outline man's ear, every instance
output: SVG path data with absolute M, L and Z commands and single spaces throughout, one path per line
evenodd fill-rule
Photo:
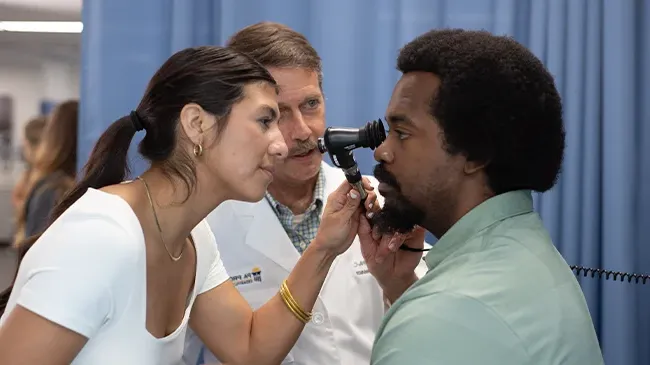
M 465 174 L 470 175 L 475 173 L 486 168 L 488 166 L 489 162 L 489 161 L 467 160 L 466 160 L 464 165 L 464 169 L 463 169 Z
M 202 135 L 206 125 L 203 125 L 203 119 L 204 111 L 198 104 L 190 103 L 184 106 L 181 111 L 179 117 L 179 122 L 188 138 L 195 144 L 201 143 Z

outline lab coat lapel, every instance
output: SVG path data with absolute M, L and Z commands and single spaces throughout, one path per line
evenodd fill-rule
M 254 204 L 248 204 L 246 209 L 239 209 L 238 213 L 241 221 L 247 231 L 245 239 L 245 244 L 276 263 L 289 272 L 293 269 L 300 256 L 297 250 L 293 245 L 272 208 L 265 198 L 259 202 Z
M 266 199 L 262 199 L 260 202 L 248 204 L 237 205 L 236 211 L 244 227 L 247 231 L 244 243 L 279 265 L 289 272 L 291 271 L 299 259 L 300 255 L 289 238 L 276 215 Z M 345 179 L 343 172 L 323 162 L 323 167 L 322 171 L 325 175 L 324 197 L 326 199 Z M 340 256 L 336 258 L 332 267 L 334 267 L 339 260 Z M 324 209 L 321 212 L 321 218 L 323 213 Z

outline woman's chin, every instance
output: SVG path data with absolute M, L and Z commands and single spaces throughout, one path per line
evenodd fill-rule
M 262 189 L 255 189 L 255 191 L 252 190 L 248 191 L 243 191 L 239 193 L 237 197 L 233 199 L 236 200 L 247 202 L 255 203 L 261 201 L 264 197 L 266 193 L 268 184 L 265 184 Z

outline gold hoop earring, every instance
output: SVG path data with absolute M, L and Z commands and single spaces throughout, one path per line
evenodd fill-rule
M 203 148 L 201 143 L 194 145 L 193 152 L 196 157 L 200 157 L 201 156 L 203 152 Z

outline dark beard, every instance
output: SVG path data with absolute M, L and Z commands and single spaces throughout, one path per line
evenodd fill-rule
M 425 215 L 424 211 L 411 202 L 407 197 L 403 195 L 399 184 L 394 176 L 386 170 L 382 164 L 377 164 L 374 169 L 374 175 L 379 182 L 392 186 L 393 190 L 389 196 L 385 197 L 383 208 L 373 216 L 371 224 L 378 229 L 381 234 L 392 233 L 407 233 L 412 231 L 415 227 L 423 222 Z

